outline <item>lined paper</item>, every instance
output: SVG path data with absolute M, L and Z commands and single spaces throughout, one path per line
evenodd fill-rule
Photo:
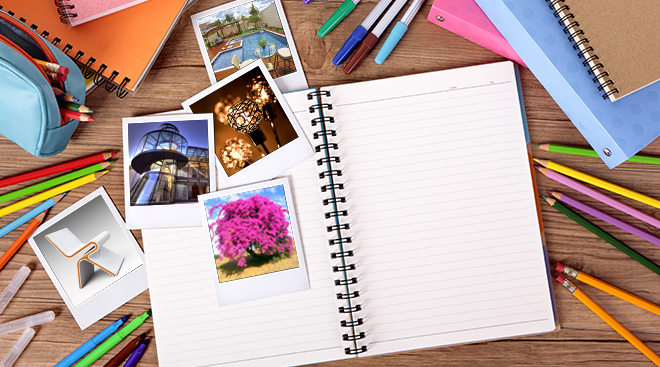
M 322 101 L 332 103 L 335 123 L 327 127 L 336 130 L 346 202 L 339 207 L 348 210 L 359 280 L 360 297 L 356 299 L 364 308 L 358 314 L 366 323 L 357 329 L 367 333 L 368 355 L 552 331 L 556 327 L 551 294 L 537 214 L 514 66 L 509 62 L 324 88 L 332 93 Z M 227 307 L 218 308 L 213 291 L 213 269 L 209 269 L 202 229 L 165 229 L 143 230 L 159 362 L 163 366 L 296 365 L 346 358 L 342 345 L 333 279 L 326 235 L 316 161 L 312 158 L 286 173 L 290 180 L 310 278 L 311 290 Z M 285 95 L 311 141 L 312 130 L 306 90 Z
M 456 70 L 326 88 L 330 91 L 345 179 L 350 219 L 361 276 L 359 286 L 364 302 L 365 329 L 368 334 L 368 355 L 550 331 L 555 328 L 551 295 L 536 211 L 535 192 L 532 184 L 521 111 L 513 65 L 508 62 Z

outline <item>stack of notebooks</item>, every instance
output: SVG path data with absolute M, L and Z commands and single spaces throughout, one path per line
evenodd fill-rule
M 142 230 L 160 366 L 295 365 L 555 331 L 556 318 L 539 213 L 517 71 L 512 62 L 507 62 L 295 92 L 284 95 L 318 154 L 284 173 L 290 183 L 311 289 L 219 308 L 213 287 L 218 271 L 208 264 L 207 233 L 202 227 Z M 347 214 L 337 218 L 338 227 L 328 228 L 332 212 Z
M 660 13 L 660 4 L 652 2 L 630 4 L 615 0 L 564 0 L 560 1 L 526 0 L 476 0 L 476 2 L 500 32 L 606 164 L 611 169 L 631 157 L 659 136 L 660 108 L 660 64 L 657 59 L 660 48 L 660 39 L 653 36 Z
M 66 23 L 62 23 L 52 0 L 0 0 L 0 8 L 35 28 L 47 40 L 56 44 L 88 71 L 88 76 L 92 75 L 97 84 L 105 84 L 106 89 L 122 97 L 130 91 L 135 91 L 142 82 L 187 4 L 187 0 L 165 0 L 147 1 L 128 8 L 73 27 Z

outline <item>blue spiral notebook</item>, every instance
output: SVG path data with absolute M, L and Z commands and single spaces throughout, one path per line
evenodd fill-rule
M 541 0 L 476 0 L 477 3 L 556 102 L 609 168 L 613 168 L 628 159 L 654 140 L 660 135 L 660 82 L 654 83 L 615 102 L 603 99 L 597 85 L 592 81 L 593 75 L 588 73 L 572 43 L 564 32 L 547 1 Z

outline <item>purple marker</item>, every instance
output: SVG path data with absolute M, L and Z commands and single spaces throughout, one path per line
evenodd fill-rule
M 149 338 L 145 338 L 136 348 L 128 358 L 125 364 L 124 363 L 124 367 L 134 367 L 138 362 L 142 356 L 147 347 L 148 342 Z

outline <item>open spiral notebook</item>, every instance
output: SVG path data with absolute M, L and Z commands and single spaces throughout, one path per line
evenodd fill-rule
M 284 173 L 290 182 L 311 285 L 310 290 L 219 308 L 213 288 L 214 269 L 209 268 L 202 228 L 142 230 L 160 366 L 295 365 L 548 332 L 557 326 L 538 208 L 516 70 L 511 61 L 493 64 L 295 92 L 284 95 L 317 152 L 317 156 Z

